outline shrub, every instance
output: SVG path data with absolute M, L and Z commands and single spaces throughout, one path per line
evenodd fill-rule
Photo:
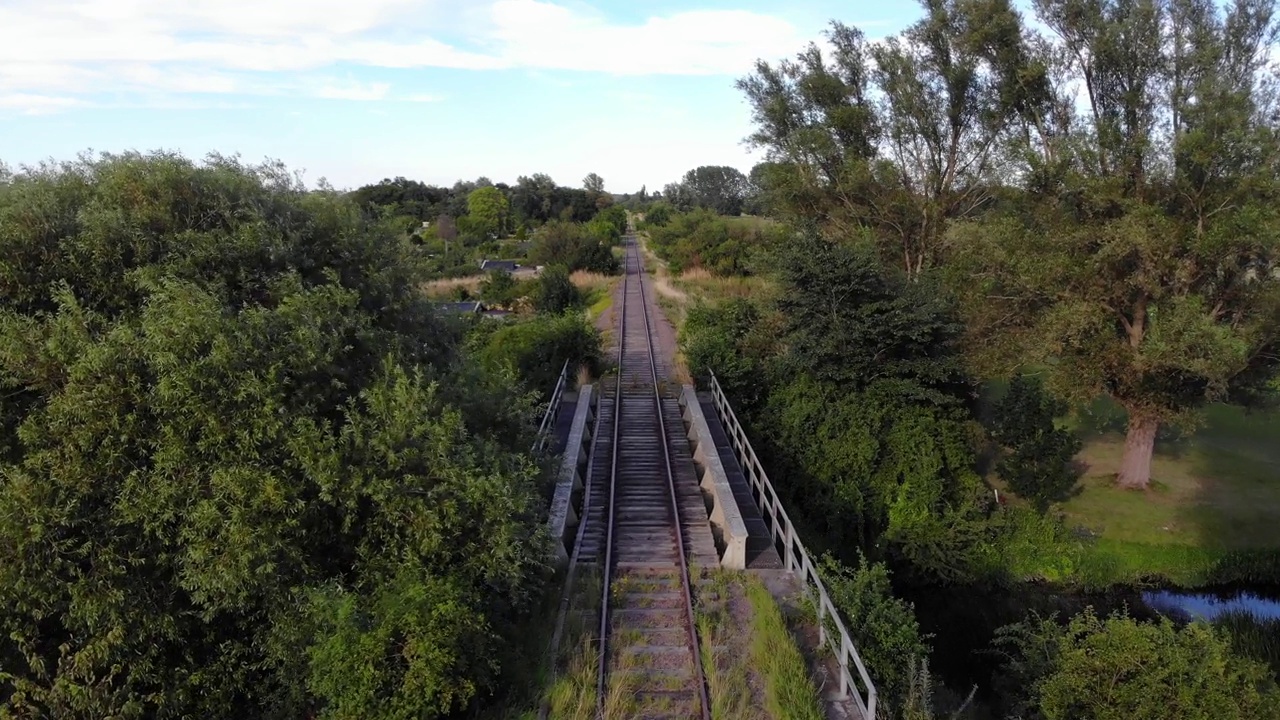
M 542 315 L 496 328 L 485 328 L 470 339 L 479 360 L 492 370 L 506 369 L 515 373 L 529 389 L 547 398 L 552 392 L 562 366 L 567 359 L 572 365 L 583 364 L 593 373 L 598 371 L 601 355 L 601 340 L 598 331 L 582 318 L 574 315 Z
M 537 281 L 533 299 L 534 308 L 540 313 L 557 315 L 579 307 L 582 303 L 582 296 L 576 285 L 571 281 L 569 272 L 563 265 L 553 265 L 543 269 Z
M 1083 444 L 1067 430 L 1055 426 L 1055 417 L 1066 412 L 1066 405 L 1048 395 L 1038 381 L 1019 377 L 1013 379 L 1006 395 L 995 405 L 993 438 L 1007 449 L 997 466 L 997 472 L 1017 495 L 1030 501 L 1043 514 L 1051 504 L 1067 500 L 1081 473 L 1071 462 Z
M 527 289 L 526 285 L 515 280 L 510 273 L 499 270 L 490 273 L 481 283 L 479 290 L 481 298 L 487 303 L 499 307 L 509 309 L 525 294 Z
M 606 237 L 593 234 L 580 224 L 559 221 L 548 224 L 537 231 L 534 242 L 529 254 L 531 262 L 542 265 L 563 265 L 571 271 L 585 270 L 616 275 L 620 266 L 610 247 L 616 239 L 612 235 L 614 228 L 605 221 L 596 226 L 597 231 L 603 232 Z
M 842 615 L 853 642 L 876 684 L 878 692 L 893 707 L 906 707 L 914 668 L 924 662 L 929 653 L 928 636 L 922 634 L 911 604 L 893 596 L 887 567 L 882 563 L 870 563 L 859 552 L 856 566 L 844 565 L 829 555 L 824 555 L 819 562 L 820 575 L 833 603 Z
M 1166 619 L 1153 623 L 1139 622 L 1121 613 L 1101 620 L 1090 607 L 1064 625 L 1036 618 L 999 630 L 995 643 L 1009 658 L 1002 676 L 1005 710 L 1029 720 L 1065 720 L 1084 717 L 1099 720 L 1257 720 L 1280 717 L 1280 693 L 1267 666 L 1235 654 L 1227 641 L 1208 626 L 1197 622 L 1180 628 Z

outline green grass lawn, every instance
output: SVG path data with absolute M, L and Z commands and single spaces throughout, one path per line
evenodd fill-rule
M 1189 433 L 1168 429 L 1159 437 L 1152 466 L 1152 488 L 1144 492 L 1121 490 L 1113 482 L 1123 451 L 1123 414 L 1105 401 L 1099 401 L 1075 423 L 1086 444 L 1078 457 L 1086 466 L 1078 495 L 1062 505 L 1069 524 L 1090 529 L 1100 540 L 1090 548 L 1088 562 L 1107 566 L 1110 573 L 1124 578 L 1160 575 L 1179 584 L 1199 584 L 1232 551 L 1280 550 L 1280 414 L 1250 414 L 1237 407 L 1216 404 L 1204 409 L 1202 425 Z

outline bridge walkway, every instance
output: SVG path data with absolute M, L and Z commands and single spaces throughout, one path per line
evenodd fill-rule
M 747 570 L 776 570 L 785 568 L 771 534 L 753 497 L 750 484 L 739 464 L 728 436 L 718 415 L 713 397 L 709 392 L 699 391 L 697 397 L 732 489 L 734 498 L 748 531 L 746 566 Z
M 573 422 L 575 412 L 578 401 L 579 394 L 577 390 L 566 388 L 559 403 L 559 411 L 556 417 L 551 433 L 551 438 L 547 446 L 547 452 L 552 455 L 558 456 L 564 453 Z

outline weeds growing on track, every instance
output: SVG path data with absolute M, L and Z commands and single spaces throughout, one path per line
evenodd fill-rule
M 735 571 L 715 570 L 708 573 L 699 586 L 697 613 L 703 664 L 711 700 L 713 720 L 760 720 L 763 716 L 775 720 L 823 720 L 824 715 L 817 691 L 810 677 L 807 664 L 790 631 L 780 608 L 762 581 L 755 575 Z
M 792 720 L 824 720 L 824 714 L 817 692 L 810 677 L 806 662 L 788 628 L 780 607 L 759 578 L 751 577 L 746 584 L 745 593 L 751 607 L 750 635 L 751 639 L 751 662 L 758 670 L 764 684 L 765 706 L 774 717 Z

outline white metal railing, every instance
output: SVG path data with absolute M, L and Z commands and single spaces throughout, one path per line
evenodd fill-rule
M 539 427 L 535 441 L 530 452 L 535 454 L 541 452 L 551 438 L 560 410 L 561 399 L 568 382 L 568 374 L 570 361 L 566 360 L 560 373 L 552 395 Z
M 820 642 L 831 649 L 840 667 L 840 692 L 842 697 L 851 696 L 866 720 L 875 720 L 877 692 L 838 612 L 828 594 L 810 555 L 801 542 L 795 529 L 747 438 L 715 375 L 711 372 L 711 391 L 717 412 L 740 466 L 750 485 L 753 497 L 773 538 L 775 546 L 779 547 L 787 570 L 800 573 L 807 593 L 816 590 Z M 827 630 L 828 621 L 836 628 L 835 636 Z M 855 681 L 854 668 L 861 686 Z

